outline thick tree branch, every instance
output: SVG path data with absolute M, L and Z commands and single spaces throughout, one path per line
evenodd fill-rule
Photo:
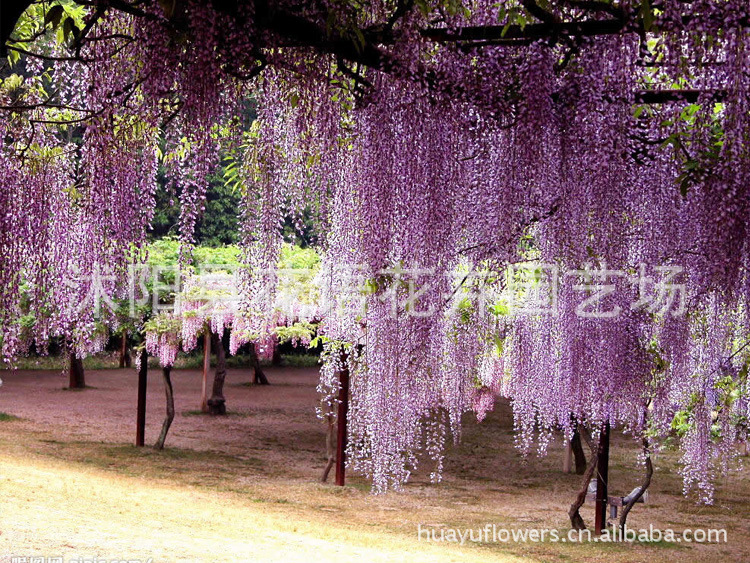
M 412 0 L 402 0 L 384 29 L 363 30 L 361 36 L 356 38 L 334 31 L 303 16 L 280 9 L 266 0 L 256 0 L 254 25 L 262 31 L 270 31 L 288 46 L 312 48 L 321 53 L 334 55 L 341 60 L 384 72 L 407 72 L 387 50 L 387 46 L 395 42 L 391 27 L 412 8 Z M 439 28 L 426 29 L 421 32 L 424 37 L 433 41 L 458 43 L 461 47 L 477 48 L 492 45 L 524 45 L 533 41 L 545 39 L 555 42 L 559 39 L 569 41 L 585 36 L 602 36 L 639 31 L 643 26 L 636 16 L 627 17 L 616 8 L 606 9 L 607 4 L 593 0 L 565 0 L 568 5 L 598 14 L 606 13 L 620 17 L 575 21 L 559 21 L 555 15 L 545 10 L 534 0 L 523 0 L 523 5 L 540 23 L 518 26 L 469 26 L 457 29 Z M 635 103 L 652 104 L 675 102 L 697 102 L 704 93 L 693 90 L 644 90 L 635 93 Z M 107 9 L 114 9 L 140 17 L 155 17 L 139 8 L 143 0 L 128 2 L 124 0 L 77 0 L 79 4 L 97 8 L 85 29 L 90 30 L 95 20 Z M 0 14 L 1 42 L 2 54 L 8 54 L 6 43 L 18 18 L 30 4 L 30 0 L 3 0 Z M 452 97 L 460 97 L 470 90 L 465 84 L 445 83 L 445 78 L 426 68 L 416 70 L 413 77 Z M 236 3 L 223 0 L 220 7 L 227 13 L 237 13 Z M 718 91 L 709 93 L 711 101 L 720 101 L 726 98 L 726 92 Z M 15 48 L 19 52 L 33 57 L 37 54 Z M 685 16 L 683 23 L 688 23 L 691 17 Z M 256 72 L 250 72 L 249 77 L 255 76 Z M 749 25 L 743 20 L 740 25 Z
M 624 505 L 619 520 L 619 526 L 621 530 L 624 530 L 627 518 L 629 513 L 635 504 L 643 497 L 650 485 L 653 474 L 653 464 L 651 459 L 650 450 L 648 439 L 645 436 L 642 441 L 643 450 L 645 455 L 645 463 L 646 471 L 643 482 L 639 488 L 637 493 L 630 498 L 629 502 Z
M 0 55 L 4 57 L 7 56 L 7 52 L 6 43 L 10 37 L 12 32 L 15 27 L 16 23 L 25 10 L 31 5 L 31 0 L 1 0 L 0 5 Z

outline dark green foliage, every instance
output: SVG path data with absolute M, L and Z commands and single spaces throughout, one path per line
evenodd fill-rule
M 238 240 L 238 219 L 237 212 L 240 202 L 238 193 L 224 183 L 220 176 L 216 175 L 212 180 L 208 191 L 204 213 L 196 226 L 196 240 L 200 245 L 215 247 L 228 244 L 235 244 Z
M 237 210 L 239 206 L 239 194 L 230 186 L 225 183 L 222 173 L 218 170 L 210 179 L 204 212 L 196 225 L 195 236 L 196 244 L 213 247 L 236 243 L 238 239 L 238 221 Z M 150 234 L 155 238 L 160 238 L 167 235 L 177 235 L 179 230 L 179 186 L 174 190 L 170 189 L 164 176 L 159 174 L 159 188 L 156 195 L 156 206 Z

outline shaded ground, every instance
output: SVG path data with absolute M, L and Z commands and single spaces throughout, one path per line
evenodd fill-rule
M 275 465 L 301 478 L 318 469 L 324 448 L 325 427 L 315 416 L 318 397 L 315 391 L 318 376 L 316 369 L 281 369 L 265 368 L 273 386 L 250 386 L 251 374 L 249 370 L 229 370 L 224 390 L 229 415 L 225 417 L 210 417 L 200 413 L 201 372 L 196 370 L 174 370 L 171 377 L 174 390 L 176 415 L 166 442 L 167 447 L 186 448 L 235 456 L 238 460 L 262 461 L 273 474 Z M 59 372 L 23 371 L 3 374 L 4 383 L 0 390 L 0 411 L 24 418 L 25 428 L 54 427 L 56 439 L 62 441 L 97 441 L 129 444 L 134 442 L 137 393 L 137 374 L 134 369 L 112 370 L 86 370 L 86 383 L 93 388 L 82 390 L 67 390 L 67 380 Z M 160 369 L 150 369 L 148 381 L 146 443 L 153 444 L 158 437 L 165 411 L 163 380 Z
M 518 557 L 533 561 L 669 561 L 750 560 L 750 484 L 746 474 L 734 474 L 720 482 L 715 506 L 701 508 L 683 496 L 674 454 L 659 455 L 650 503 L 635 508 L 628 523 L 635 528 L 727 528 L 728 543 L 705 545 L 661 542 L 653 545 L 542 543 L 495 543 L 459 546 L 418 540 L 416 527 L 482 528 L 488 524 L 498 527 L 568 530 L 566 512 L 581 478 L 561 473 L 561 444 L 554 445 L 548 458 L 522 460 L 513 447 L 512 421 L 506 404 L 479 426 L 467 415 L 463 442 L 448 452 L 443 484 L 430 485 L 426 466 L 401 493 L 373 497 L 364 478 L 353 476 L 345 489 L 317 483 L 324 463 L 325 425 L 315 417 L 317 373 L 315 369 L 268 369 L 272 387 L 246 386 L 248 371 L 230 370 L 225 391 L 230 415 L 221 419 L 199 415 L 200 372 L 184 370 L 173 371 L 177 415 L 163 452 L 134 448 L 136 383 L 135 370 L 87 370 L 87 382 L 93 389 L 65 391 L 66 380 L 56 371 L 3 372 L 0 411 L 20 418 L 0 421 L 0 561 L 11 561 L 11 556 L 49 556 L 145 559 L 152 556 L 155 561 L 308 561 L 312 558 L 345 561 L 513 561 Z M 628 493 L 641 479 L 630 440 L 618 436 L 613 444 L 610 486 L 613 492 Z M 150 371 L 146 441 L 155 442 L 164 412 L 163 387 L 159 370 Z M 587 506 L 583 517 L 591 523 L 593 511 Z

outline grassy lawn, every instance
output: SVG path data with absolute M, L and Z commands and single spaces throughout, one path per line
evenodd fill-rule
M 11 561 L 11 556 L 85 558 L 167 561 L 478 561 L 641 562 L 741 561 L 750 559 L 750 506 L 746 501 L 750 487 L 744 473 L 721 480 L 715 506 L 702 507 L 683 497 L 674 453 L 659 454 L 650 502 L 635 508 L 628 523 L 633 527 L 675 528 L 727 528 L 729 543 L 704 545 L 662 542 L 654 544 L 581 544 L 556 542 L 472 543 L 432 542 L 418 538 L 417 529 L 461 528 L 478 530 L 489 524 L 508 529 L 555 529 L 564 535 L 569 527 L 565 513 L 581 478 L 560 472 L 560 444 L 552 445 L 549 457 L 522 459 L 513 447 L 512 425 L 507 405 L 502 405 L 481 425 L 468 418 L 462 443 L 448 450 L 443 483 L 429 484 L 427 467 L 418 471 L 403 492 L 374 497 L 365 478 L 351 474 L 345 489 L 318 482 L 323 463 L 323 428 L 311 410 L 315 400 L 315 373 L 288 369 L 268 372 L 274 385 L 262 387 L 245 386 L 245 372 L 230 372 L 226 394 L 232 415 L 218 419 L 194 414 L 199 379 L 196 372 L 175 372 L 177 416 L 165 451 L 132 447 L 134 382 L 131 369 L 86 373 L 94 388 L 75 393 L 61 392 L 61 378 L 50 372 L 5 374 L 0 404 L 0 450 L 0 561 Z M 618 434 L 613 443 L 610 487 L 627 493 L 641 478 L 632 443 Z M 162 409 L 159 379 L 152 378 L 149 391 L 148 442 L 158 431 Z M 591 524 L 592 512 L 588 505 L 582 515 Z
M 100 444 L 62 444 L 40 441 L 36 447 L 46 453 L 31 453 L 4 440 L 0 466 L 0 495 L 4 501 L 0 519 L 3 561 L 13 556 L 42 556 L 87 557 L 168 561 L 233 561 L 238 560 L 308 562 L 312 560 L 420 561 L 521 561 L 515 556 L 486 550 L 422 544 L 412 536 L 395 530 L 383 520 L 395 521 L 404 516 L 399 509 L 377 515 L 368 522 L 361 518 L 349 519 L 351 496 L 360 504 L 368 501 L 358 489 L 337 490 L 323 486 L 295 486 L 291 483 L 248 488 L 237 484 L 238 466 L 227 468 L 230 478 L 221 475 L 226 458 L 213 460 L 213 475 L 204 475 L 205 456 L 179 451 L 157 452 Z

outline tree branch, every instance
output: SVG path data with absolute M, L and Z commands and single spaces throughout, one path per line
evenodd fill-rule
M 645 457 L 646 472 L 644 479 L 637 493 L 631 498 L 627 504 L 622 507 L 622 511 L 619 520 L 619 526 L 621 530 L 624 530 L 627 518 L 628 515 L 632 508 L 643 496 L 650 485 L 653 474 L 653 466 L 651 458 L 648 439 L 644 436 L 642 443 L 643 448 L 646 458 Z

